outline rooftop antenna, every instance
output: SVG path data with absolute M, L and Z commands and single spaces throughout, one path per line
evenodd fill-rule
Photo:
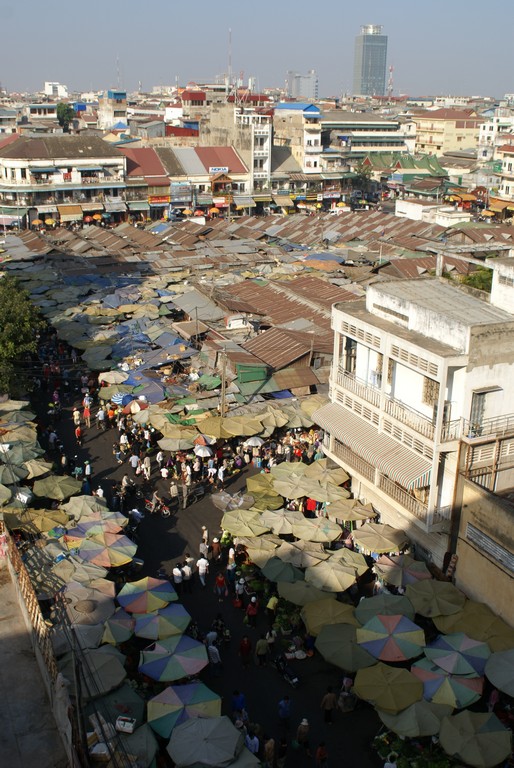
M 227 93 L 229 93 L 231 88 L 232 82 L 232 31 L 229 27 L 228 34 L 228 62 L 227 85 Z
M 117 85 L 118 91 L 121 87 L 121 81 L 120 66 L 119 57 L 117 54 L 116 59 L 116 65 L 117 81 Z

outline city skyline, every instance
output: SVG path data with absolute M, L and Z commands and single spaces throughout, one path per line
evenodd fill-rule
M 258 89 L 284 86 L 287 71 L 305 72 L 317 70 L 320 96 L 338 96 L 352 91 L 354 42 L 363 24 L 382 24 L 389 40 L 388 65 L 394 66 L 394 94 L 425 95 L 447 94 L 500 96 L 514 91 L 509 38 L 514 20 L 514 7 L 492 0 L 487 6 L 487 20 L 494 20 L 496 14 L 501 23 L 485 25 L 483 6 L 476 0 L 470 0 L 457 25 L 449 23 L 447 2 L 433 0 L 428 11 L 403 0 L 388 5 L 382 0 L 371 0 L 353 9 L 333 0 L 327 0 L 321 14 L 314 14 L 306 0 L 284 0 L 280 5 L 263 0 L 258 9 L 249 10 L 233 0 L 226 0 L 222 8 L 214 8 L 205 0 L 197 0 L 194 17 L 186 7 L 172 7 L 163 0 L 155 0 L 151 14 L 144 14 L 134 0 L 127 0 L 122 9 L 93 0 L 77 14 L 62 0 L 52 0 L 42 15 L 34 0 L 28 0 L 23 6 L 8 4 L 3 15 L 6 32 L 0 55 L 0 83 L 9 92 L 42 90 L 44 80 L 64 82 L 71 91 L 99 90 L 119 86 L 129 91 L 137 90 L 140 80 L 144 91 L 156 86 L 195 81 L 208 82 L 227 73 L 230 59 L 234 78 L 243 70 L 245 83 L 251 75 Z M 232 40 L 229 54 L 229 28 Z

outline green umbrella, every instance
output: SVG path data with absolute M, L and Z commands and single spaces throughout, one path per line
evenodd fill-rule
M 82 486 L 81 482 L 70 477 L 64 476 L 51 476 L 35 481 L 33 487 L 33 491 L 36 496 L 44 497 L 59 500 L 64 500 L 76 494 L 80 493 Z
M 477 768 L 494 768 L 511 754 L 511 745 L 512 733 L 500 721 L 494 713 L 485 713 L 464 711 L 450 717 L 446 717 L 442 720 L 440 732 L 440 743 L 447 754 L 464 762 L 469 766 L 473 766 Z
M 29 473 L 25 468 L 12 465 L 0 464 L 0 483 L 7 486 L 17 484 L 19 480 L 27 477 Z
M 313 542 L 329 543 L 335 540 L 341 536 L 342 530 L 340 525 L 323 517 L 318 517 L 314 518 L 306 518 L 293 524 L 293 535 L 297 538 Z
M 485 673 L 490 682 L 497 688 L 512 697 L 514 697 L 514 648 L 494 653 L 488 658 L 485 668 Z
M 39 459 L 31 459 L 24 462 L 22 467 L 27 470 L 28 474 L 27 479 L 31 479 L 42 476 L 48 474 L 52 469 L 54 465 L 50 462 L 46 462 Z
M 325 660 L 344 670 L 353 672 L 359 669 L 374 665 L 377 661 L 374 657 L 359 645 L 356 640 L 356 628 L 349 624 L 338 623 L 325 625 L 320 631 L 315 642 L 316 648 Z
M 450 582 L 443 582 L 432 579 L 426 579 L 413 584 L 409 584 L 406 589 L 406 595 L 414 607 L 416 613 L 427 617 L 431 617 L 443 615 L 446 616 L 459 613 L 466 601 L 465 595 Z
M 270 510 L 276 510 L 282 508 L 284 503 L 283 497 L 270 493 L 258 494 L 254 492 L 254 500 L 253 505 L 254 509 L 259 511 Z
M 4 485 L 0 484 L 0 506 L 3 506 L 8 503 L 11 498 L 12 494 L 11 490 Z
M 405 669 L 392 667 L 382 663 L 378 663 L 367 668 L 358 670 L 353 689 L 354 693 L 360 698 L 370 702 L 378 709 L 394 714 L 402 711 L 415 702 L 421 700 L 423 692 L 423 685 L 415 676 Z
M 277 586 L 279 596 L 296 605 L 304 606 L 308 603 L 318 601 L 324 599 L 330 599 L 334 601 L 336 596 L 331 593 L 327 593 L 322 591 L 305 581 L 299 581 L 293 583 L 278 581 Z
M 350 479 L 346 471 L 335 464 L 332 464 L 327 458 L 314 461 L 314 462 L 306 467 L 305 473 L 305 477 L 319 481 L 320 483 L 329 482 L 336 486 L 338 486 L 346 482 Z
M 285 535 L 292 534 L 294 522 L 301 522 L 304 518 L 303 514 L 298 511 L 291 511 L 286 509 L 268 510 L 265 509 L 261 515 L 261 519 L 264 524 L 268 525 L 272 532 L 278 535 Z
M 81 679 L 81 695 L 86 701 L 97 698 L 120 686 L 127 674 L 123 664 L 119 659 L 98 649 L 85 650 L 81 656 L 80 671 Z M 59 669 L 69 683 L 71 691 L 75 691 L 75 677 L 76 659 L 74 654 L 68 654 L 58 662 Z
M 432 703 L 425 700 L 421 700 L 411 705 L 398 714 L 391 714 L 377 709 L 378 715 L 388 730 L 392 731 L 403 738 L 413 738 L 438 734 L 441 726 L 441 722 L 443 718 L 451 715 L 452 709 L 450 706 Z
M 338 601 L 328 596 L 324 596 L 321 600 L 309 602 L 302 608 L 301 616 L 306 626 L 308 632 L 312 635 L 317 635 L 324 626 L 335 624 L 350 624 L 356 627 L 359 626 L 359 622 L 355 618 L 353 606 Z
M 261 522 L 261 518 L 258 511 L 250 510 L 243 510 L 239 509 L 226 512 L 223 516 L 221 522 L 221 528 L 228 531 L 234 536 L 258 536 L 263 533 L 267 532 L 269 528 Z
M 327 559 L 331 556 L 323 549 L 322 545 L 307 541 L 298 541 L 296 542 L 284 542 L 275 550 L 274 555 L 282 560 L 299 568 L 305 568 L 316 564 Z
M 266 494 L 277 495 L 274 490 L 274 483 L 273 478 L 270 474 L 260 473 L 248 478 L 246 483 L 248 491 L 253 496 Z
M 348 567 L 335 562 L 330 559 L 319 563 L 306 569 L 305 576 L 306 580 L 318 588 L 326 591 L 335 592 L 344 592 L 355 583 L 357 576 L 356 570 L 352 567 Z
M 104 511 L 108 509 L 106 501 L 98 497 L 85 495 L 73 496 L 67 503 L 61 505 L 61 509 L 65 510 L 69 517 L 79 521 L 83 516 L 87 516 L 91 513 Z
M 134 634 L 135 619 L 120 606 L 111 617 L 106 620 L 104 625 L 103 642 L 115 645 L 127 641 Z
M 299 581 L 304 579 L 304 575 L 302 571 L 289 563 L 285 563 L 279 557 L 271 557 L 263 568 L 262 573 L 267 579 L 271 581 L 294 582 Z
M 43 453 L 42 449 L 36 443 L 32 444 L 28 443 L 19 442 L 8 444 L 10 446 L 8 450 L 2 450 L 0 453 L 0 461 L 11 465 L 13 464 L 20 466 L 25 462 L 40 457 Z
M 357 618 L 363 625 L 370 619 L 377 615 L 402 615 L 414 620 L 415 613 L 413 607 L 409 600 L 404 596 L 382 593 L 375 596 L 361 600 L 355 611 Z

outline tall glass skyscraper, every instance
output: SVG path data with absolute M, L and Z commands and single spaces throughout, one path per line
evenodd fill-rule
M 363 25 L 360 35 L 356 37 L 355 44 L 353 94 L 376 96 L 385 96 L 386 78 L 387 44 L 388 40 L 387 36 L 382 34 L 382 25 Z

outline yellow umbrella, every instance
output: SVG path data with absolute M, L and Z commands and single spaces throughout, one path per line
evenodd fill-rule
M 39 226 L 43 225 L 44 222 L 42 220 L 38 219 L 34 219 L 32 222 L 32 226 Z
M 250 414 L 252 415 L 245 416 L 225 417 L 223 420 L 223 428 L 233 436 L 250 436 L 255 435 L 262 431 L 262 424 L 256 415 Z
M 369 566 L 365 558 L 362 554 L 351 550 L 345 547 L 329 553 L 331 562 L 339 563 L 347 567 L 351 567 L 355 569 L 359 577 L 369 569 Z
M 422 616 L 429 617 L 454 615 L 460 612 L 466 601 L 465 595 L 451 583 L 447 582 L 441 582 L 430 578 L 413 584 L 408 584 L 406 588 L 406 595 L 411 602 L 416 612 Z
M 311 417 L 314 412 L 328 403 L 330 399 L 325 395 L 317 394 L 308 397 L 302 400 L 300 404 L 301 409 L 306 413 L 309 418 Z
M 306 466 L 305 473 L 305 477 L 307 478 L 316 480 L 322 484 L 327 483 L 331 483 L 336 487 L 349 480 L 349 476 L 344 469 L 334 466 L 332 467 L 327 459 L 315 460 L 312 464 Z
M 391 527 L 392 526 L 373 523 L 365 523 L 364 525 L 353 532 L 353 537 L 356 544 L 364 551 L 382 553 L 396 552 L 409 540 L 405 532 Z
M 92 218 L 97 221 L 101 221 L 102 219 L 102 215 L 98 213 L 94 214 L 93 214 Z
M 338 601 L 330 597 L 326 597 L 318 601 L 309 602 L 302 608 L 301 615 L 309 634 L 316 636 L 324 626 L 334 624 L 350 624 L 356 627 L 361 627 L 354 614 L 353 606 Z
M 269 474 L 261 473 L 247 479 L 247 488 L 249 493 L 255 496 L 256 494 L 260 495 L 266 493 L 275 495 L 273 479 Z
M 288 582 L 278 581 L 277 585 L 279 596 L 296 605 L 304 606 L 308 603 L 328 599 L 335 601 L 336 597 L 334 594 L 324 592 L 305 581 L 301 580 L 292 583 Z
M 234 434 L 225 428 L 225 418 L 217 417 L 210 417 L 202 421 L 202 432 L 211 437 L 218 439 L 224 438 L 226 439 L 234 436 Z
M 48 218 L 47 220 L 46 218 L 44 223 L 48 226 L 52 226 L 56 224 L 56 221 L 52 218 Z
M 323 517 L 305 518 L 301 521 L 293 522 L 293 535 L 297 538 L 312 542 L 329 543 L 340 537 L 342 532 L 341 526 Z
M 260 515 L 257 511 L 247 510 L 232 510 L 224 514 L 221 521 L 221 529 L 229 531 L 232 535 L 239 536 L 258 536 L 263 533 L 266 533 L 269 529 L 267 526 L 262 524 Z

